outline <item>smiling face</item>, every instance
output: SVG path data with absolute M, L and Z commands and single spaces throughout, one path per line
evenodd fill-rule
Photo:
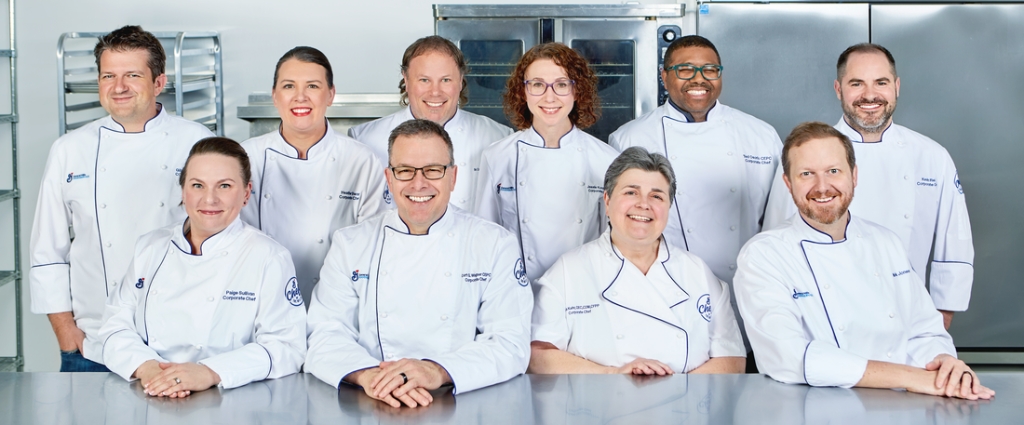
M 277 72 L 278 77 L 273 90 L 273 102 L 282 120 L 282 130 L 286 138 L 291 134 L 312 134 L 321 135 L 326 129 L 325 115 L 327 107 L 332 103 L 335 93 L 334 88 L 329 88 L 325 68 L 318 64 L 301 61 L 293 58 L 283 62 Z
M 528 108 L 532 115 L 532 125 L 539 129 L 556 129 L 561 132 L 567 132 L 572 126 L 569 115 L 575 105 L 575 97 L 573 91 L 563 96 L 555 94 L 553 87 L 547 87 L 543 95 L 533 95 L 528 92 L 525 93 Z M 536 81 L 550 84 L 569 80 L 566 71 L 550 59 L 538 59 L 527 67 L 524 75 L 526 81 Z M 524 84 L 523 91 L 528 90 Z
M 677 78 L 674 71 L 662 71 L 662 77 L 670 98 L 676 105 L 694 116 L 696 122 L 702 122 L 706 120 L 707 113 L 715 104 L 721 93 L 722 87 L 722 78 L 709 81 L 699 71 L 691 80 L 684 80 Z M 698 68 L 707 65 L 721 65 L 717 55 L 714 50 L 706 47 L 696 46 L 680 48 L 672 53 L 671 57 L 667 59 L 665 64 L 666 68 L 681 64 L 691 64 Z
M 444 214 L 448 206 L 451 193 L 455 186 L 457 169 L 453 164 L 446 171 L 443 177 L 437 180 L 429 180 L 425 178 L 422 171 L 416 171 L 413 179 L 406 181 L 397 180 L 390 168 L 384 170 L 389 189 L 393 196 L 399 216 L 406 224 L 412 234 L 425 234 L 430 226 Z M 391 148 L 389 159 L 390 167 L 409 167 L 420 168 L 432 165 L 447 165 L 453 163 L 446 145 L 442 137 L 431 135 L 401 135 L 396 138 Z
M 611 225 L 612 241 L 617 244 L 627 243 L 634 247 L 658 243 L 658 239 L 665 229 L 670 205 L 669 183 L 661 173 L 634 169 L 629 169 L 620 175 L 612 192 L 604 195 L 606 209 Z
M 403 76 L 409 103 L 413 116 L 418 119 L 426 119 L 443 125 L 454 116 L 458 108 L 462 86 L 462 76 L 454 59 L 447 55 L 437 51 L 429 51 L 410 60 L 409 66 Z
M 879 134 L 887 128 L 896 107 L 900 83 L 884 54 L 877 52 L 854 53 L 849 56 L 843 76 L 834 83 L 834 88 L 842 106 L 846 122 L 854 129 L 863 135 Z
M 182 201 L 189 219 L 192 239 L 201 241 L 221 231 L 237 218 L 242 207 L 247 203 L 250 193 L 251 183 L 243 183 L 242 169 L 237 159 L 221 154 L 207 153 L 196 155 L 190 158 L 184 171 L 185 175 L 182 191 Z
M 163 89 L 166 83 L 166 75 L 162 74 L 154 79 L 148 65 L 149 53 L 144 50 L 134 50 L 124 51 L 106 50 L 100 56 L 99 99 L 102 106 L 112 118 L 130 132 L 138 132 L 144 130 L 145 123 L 156 115 L 156 97 Z
M 835 137 L 812 139 L 790 149 L 789 154 L 790 170 L 783 178 L 803 219 L 816 228 L 826 232 L 835 226 L 845 226 L 845 219 L 849 206 L 852 201 L 858 172 L 855 167 L 851 170 L 842 142 Z

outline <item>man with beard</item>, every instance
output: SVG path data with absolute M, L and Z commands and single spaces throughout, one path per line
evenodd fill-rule
M 968 306 L 972 289 L 974 251 L 970 224 L 963 191 L 954 163 L 945 148 L 929 138 L 892 122 L 900 87 L 893 56 L 882 46 L 865 43 L 849 47 L 839 57 L 834 88 L 842 106 L 844 116 L 835 127 L 851 139 L 861 167 L 860 198 L 850 207 L 860 216 L 878 223 L 896 233 L 908 254 L 913 270 L 924 277 L 930 256 L 934 246 L 934 256 L 930 266 L 929 286 L 933 302 L 943 315 L 944 326 L 948 329 L 955 311 L 965 311 Z M 765 216 L 764 229 L 770 229 L 793 214 L 792 204 L 772 199 Z M 783 182 L 777 177 L 774 187 L 780 190 Z
M 760 231 L 763 214 L 779 161 L 781 142 L 775 129 L 765 122 L 718 101 L 723 85 L 723 65 L 717 49 L 707 38 L 690 34 L 676 40 L 666 49 L 661 77 L 670 98 L 664 105 L 622 126 L 609 137 L 609 144 L 621 151 L 635 145 L 667 156 L 675 170 L 678 183 L 664 235 L 670 243 L 686 249 L 703 259 L 718 278 L 731 284 L 736 268 L 736 256 L 745 242 Z
M 783 179 L 799 211 L 777 228 L 756 235 L 741 250 L 734 284 L 738 303 L 759 370 L 780 382 L 839 387 L 904 388 L 912 392 L 975 400 L 992 398 L 995 392 L 981 385 L 973 371 L 957 358 L 953 342 L 917 274 L 913 269 L 900 240 L 892 231 L 848 212 L 859 179 L 853 144 L 846 135 L 822 122 L 799 124 L 786 139 L 782 154 Z

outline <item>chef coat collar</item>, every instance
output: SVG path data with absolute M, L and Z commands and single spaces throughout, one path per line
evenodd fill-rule
M 275 141 L 279 143 L 273 149 L 279 153 L 290 158 L 299 159 L 297 149 L 289 143 L 287 141 L 284 137 L 282 131 L 283 123 L 279 127 Z M 316 142 L 307 149 L 306 158 L 300 160 L 308 160 L 313 154 L 314 148 L 321 146 L 326 146 L 322 143 L 333 133 L 333 129 L 329 121 L 325 117 L 326 125 L 326 130 L 323 136 Z
M 212 235 L 202 242 L 200 249 L 201 255 L 192 255 L 191 245 L 186 235 L 186 230 L 190 225 L 188 217 L 185 219 L 179 231 L 175 232 L 172 237 L 172 243 L 180 250 L 184 253 L 196 257 L 201 257 L 212 256 L 212 253 L 225 250 L 242 232 L 245 227 L 239 215 L 227 227 L 219 232 Z
M 676 104 L 669 97 L 668 103 L 674 111 L 682 115 L 683 120 L 678 120 L 690 123 L 694 123 L 695 119 L 691 113 L 682 109 L 681 107 Z M 715 103 L 708 111 L 706 119 L 710 120 L 713 112 L 718 104 L 717 99 Z M 674 117 L 678 119 L 678 117 Z
M 849 212 L 847 220 L 846 227 L 844 232 L 845 238 L 837 241 L 832 239 L 830 235 L 815 228 L 805 221 L 803 216 L 796 212 L 794 219 L 794 228 L 796 229 L 801 240 L 805 240 L 817 243 L 829 244 L 836 243 L 842 243 L 849 239 L 853 220 L 853 214 Z
M 869 144 L 873 142 L 864 142 L 863 136 L 856 130 L 851 127 L 848 123 L 844 115 L 836 126 L 839 131 L 848 137 L 852 142 Z M 891 119 L 889 125 L 883 131 L 879 141 L 873 143 L 881 143 L 885 141 L 886 133 L 893 129 L 894 121 Z
M 413 235 L 408 226 L 400 216 L 397 209 L 390 210 L 384 220 L 384 226 L 389 227 L 396 231 L 412 236 L 424 236 L 431 235 L 431 231 L 435 234 L 442 233 L 446 231 L 452 225 L 453 219 L 451 218 L 453 206 L 449 203 L 446 209 L 440 218 L 428 227 L 426 234 L 422 235 Z
M 532 125 L 528 130 L 523 132 L 520 141 L 535 147 L 549 149 L 559 149 L 566 146 L 571 145 L 576 136 L 576 132 L 580 131 L 574 124 L 570 129 L 570 130 L 559 138 L 558 148 L 550 148 L 546 147 L 544 138 L 539 134 Z M 574 137 L 569 137 L 571 135 Z
M 139 134 L 160 126 L 167 120 L 167 114 L 161 103 L 157 102 L 156 104 L 158 110 L 156 115 L 148 120 L 145 124 L 142 132 L 127 132 L 121 124 L 114 120 L 112 116 L 108 116 L 111 125 L 106 127 L 113 131 L 129 134 Z
M 610 252 L 620 259 L 620 260 L 627 261 L 611 240 L 611 228 L 610 227 L 599 237 L 601 249 L 606 252 Z M 663 263 L 668 262 L 671 256 L 664 236 L 659 238 L 659 245 L 657 257 L 655 261 L 657 263 Z
M 619 267 L 611 267 L 615 272 L 615 276 L 608 286 L 601 293 L 602 297 L 615 305 L 637 313 L 642 314 L 684 331 L 677 318 L 672 315 L 670 309 L 689 299 L 689 294 L 670 273 L 666 264 L 671 258 L 663 236 L 659 242 L 659 248 L 658 257 L 651 267 L 663 267 L 666 274 L 679 290 L 674 298 L 665 298 L 667 309 L 657 307 L 658 303 L 644 296 L 635 290 L 632 282 L 619 279 L 627 261 L 611 241 L 610 228 L 599 238 L 602 249 L 607 252 L 611 252 L 620 260 Z

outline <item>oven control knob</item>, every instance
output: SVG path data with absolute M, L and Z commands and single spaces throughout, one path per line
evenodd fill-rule
M 677 35 L 675 31 L 671 30 L 666 30 L 663 34 L 663 39 L 667 42 L 671 42 L 676 39 Z

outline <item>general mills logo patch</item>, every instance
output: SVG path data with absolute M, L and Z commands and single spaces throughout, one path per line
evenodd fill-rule
M 143 278 L 141 278 L 136 282 L 135 287 L 139 289 L 143 288 L 144 286 L 145 279 Z
M 696 307 L 699 313 L 706 321 L 711 322 L 712 310 L 711 302 L 709 294 L 705 294 L 699 297 Z
M 390 205 L 392 202 L 392 196 L 390 190 L 386 187 L 383 193 L 383 199 L 385 203 Z
M 285 295 L 290 304 L 294 306 L 303 306 L 303 301 L 301 292 L 297 283 L 297 279 L 293 276 L 286 285 L 285 291 Z
M 958 173 L 955 173 L 954 179 L 954 183 L 956 188 L 960 194 L 964 194 L 963 189 L 961 185 L 961 182 L 958 176 Z
M 352 272 L 351 277 L 351 281 L 355 282 L 359 280 L 360 279 L 369 279 L 369 274 L 365 273 L 359 273 L 361 272 L 357 269 Z
M 525 265 L 521 257 L 516 262 L 513 273 L 519 284 L 520 285 L 525 287 L 529 285 L 529 281 L 526 274 Z

